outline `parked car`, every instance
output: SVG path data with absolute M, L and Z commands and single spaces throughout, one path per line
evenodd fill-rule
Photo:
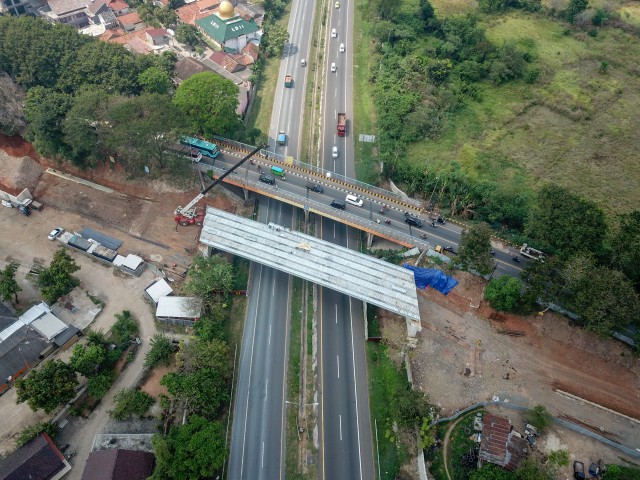
M 583 463 L 578 461 L 574 461 L 573 465 L 574 475 L 574 479 L 577 480 L 585 480 L 586 476 L 585 475 L 584 465 Z
M 301 67 L 306 67 L 306 59 L 302 58 L 300 63 L 301 65 Z
M 314 192 L 319 193 L 324 193 L 324 189 L 321 185 L 314 183 L 308 183 L 306 186 L 307 189 Z
M 348 194 L 345 199 L 345 202 L 351 204 L 355 206 L 362 207 L 363 205 L 363 199 L 357 196 L 352 194 Z
M 58 227 L 54 229 L 53 229 L 48 236 L 48 239 L 52 241 L 56 239 L 60 234 L 64 232 L 64 230 L 62 227 Z
M 27 207 L 25 205 L 19 204 L 18 207 L 17 207 L 20 212 L 21 213 L 25 216 L 30 216 L 31 212 L 31 210 Z

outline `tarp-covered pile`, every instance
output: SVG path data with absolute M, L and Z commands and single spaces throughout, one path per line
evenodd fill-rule
M 430 269 L 415 267 L 409 264 L 405 263 L 403 267 L 413 271 L 416 287 L 420 289 L 426 289 L 430 287 L 438 291 L 444 295 L 447 295 L 459 282 L 455 279 L 445 274 L 441 271 L 436 269 Z

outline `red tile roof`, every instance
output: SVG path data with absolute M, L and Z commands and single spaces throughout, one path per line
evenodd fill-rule
M 259 46 L 252 42 L 250 42 L 242 49 L 242 53 L 249 56 L 253 59 L 253 62 L 257 61 L 259 53 Z
M 180 20 L 184 23 L 194 25 L 196 20 L 203 18 L 209 15 L 217 8 L 220 3 L 220 0 L 201 0 L 183 6 L 177 9 L 176 12 Z
M 141 18 L 137 12 L 133 12 L 120 16 L 117 18 L 121 25 L 134 25 L 142 22 Z
M 167 36 L 168 34 L 167 30 L 163 29 L 149 29 L 145 31 L 148 35 L 152 37 Z
M 152 474 L 154 466 L 155 460 L 154 454 L 149 452 L 117 449 L 110 449 L 91 452 L 85 466 L 81 480 L 144 480 Z
M 518 436 L 512 430 L 511 422 L 506 418 L 488 413 L 484 415 L 482 435 L 479 457 L 486 462 L 493 463 L 503 467 L 508 470 L 512 471 L 516 469 L 520 462 L 528 453 L 528 449 L 526 440 Z

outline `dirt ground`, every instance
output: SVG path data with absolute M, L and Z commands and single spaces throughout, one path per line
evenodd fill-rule
M 419 335 L 418 347 L 409 354 L 415 386 L 427 393 L 433 402 L 442 407 L 442 417 L 477 402 L 494 398 L 527 406 L 542 404 L 554 415 L 576 420 L 612 439 L 640 449 L 640 422 L 596 408 L 561 394 L 558 389 L 640 420 L 640 363 L 623 344 L 613 340 L 600 338 L 580 328 L 570 326 L 564 317 L 548 312 L 541 316 L 525 318 L 497 313 L 481 300 L 485 281 L 466 273 L 455 274 L 460 284 L 446 297 L 435 291 L 420 292 L 419 299 L 423 330 Z M 398 362 L 406 334 L 403 322 L 383 313 L 381 323 L 384 337 L 393 347 L 393 356 Z M 566 440 L 579 449 L 583 448 L 578 442 Z M 562 433 L 563 438 L 573 438 L 574 434 Z M 585 439 L 585 444 L 601 444 Z

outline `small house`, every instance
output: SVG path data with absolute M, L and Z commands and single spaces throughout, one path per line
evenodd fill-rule
M 520 463 L 528 454 L 528 446 L 527 441 L 514 431 L 509 419 L 491 414 L 484 414 L 483 425 L 481 442 L 479 454 L 479 463 L 487 462 L 498 465 L 509 471 L 515 471 Z
M 0 463 L 0 477 L 4 480 L 56 480 L 62 477 L 72 469 L 70 465 L 52 440 L 46 433 L 42 433 L 23 446 L 19 448 Z
M 199 299 L 192 297 L 180 297 L 167 296 L 159 298 L 156 311 L 156 318 L 161 321 L 186 326 L 191 326 L 201 317 L 202 306 Z
M 145 289 L 145 294 L 149 300 L 151 300 L 156 306 L 160 298 L 168 296 L 173 293 L 173 289 L 169 285 L 165 279 L 160 279 L 155 281 L 147 287 Z

